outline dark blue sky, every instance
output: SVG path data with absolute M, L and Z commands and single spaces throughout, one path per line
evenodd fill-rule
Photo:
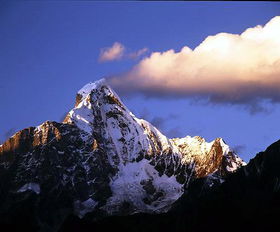
M 194 48 L 198 45 L 209 35 L 214 35 L 220 32 L 240 33 L 249 27 L 253 27 L 259 24 L 263 25 L 276 15 L 280 15 L 280 4 L 271 2 L 68 2 L 64 1 L 58 2 L 53 1 L 37 2 L 11 2 L 7 1 L 0 3 L 0 87 L 1 110 L 0 140 L 4 140 L 7 136 L 16 131 L 31 126 L 35 126 L 47 120 L 54 120 L 59 121 L 68 110 L 73 106 L 76 91 L 88 82 L 96 80 L 109 75 L 129 70 L 138 61 L 126 59 L 114 62 L 100 63 L 98 59 L 101 48 L 110 46 L 117 41 L 123 44 L 128 50 L 135 51 L 147 46 L 150 52 L 172 49 L 179 50 L 185 45 Z M 216 106 L 198 103 L 188 99 L 148 99 L 143 96 L 131 97 L 123 96 L 123 100 L 132 111 L 139 117 L 144 117 L 158 126 L 165 133 L 169 136 L 201 135 L 209 141 L 217 137 L 223 137 L 230 146 L 235 147 L 246 161 L 275 141 L 280 138 L 279 125 L 280 106 L 276 104 L 270 107 L 270 112 L 263 112 L 252 115 L 245 108 L 234 106 Z

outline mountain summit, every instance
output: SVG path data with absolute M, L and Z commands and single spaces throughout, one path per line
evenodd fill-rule
M 81 218 L 86 216 L 95 219 L 111 215 L 128 215 L 143 212 L 152 214 L 166 212 L 170 209 L 175 201 L 188 191 L 190 185 L 196 178 L 206 178 L 207 187 L 222 183 L 225 177 L 245 164 L 229 147 L 220 137 L 209 143 L 199 136 L 169 139 L 147 121 L 139 119 L 128 110 L 114 91 L 102 80 L 85 85 L 77 94 L 74 108 L 69 112 L 62 123 L 47 121 L 36 127 L 32 127 L 19 131 L 0 146 L 0 196 L 2 200 L 0 204 L 0 219 L 2 223 L 9 224 L 14 217 L 24 215 L 27 209 L 30 213 L 27 218 L 34 220 L 33 225 L 45 230 L 58 230 L 60 226 L 68 215 L 74 214 Z

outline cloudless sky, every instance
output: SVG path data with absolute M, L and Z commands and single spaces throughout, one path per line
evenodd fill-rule
M 16 131 L 31 126 L 36 126 L 47 120 L 61 121 L 62 117 L 74 106 L 75 94 L 84 84 L 106 76 L 129 70 L 138 61 L 126 59 L 114 62 L 100 63 L 98 59 L 101 48 L 110 46 L 117 41 L 123 44 L 128 50 L 133 51 L 146 47 L 152 52 L 173 49 L 177 51 L 184 46 L 194 48 L 198 45 L 209 35 L 213 35 L 220 32 L 241 33 L 247 28 L 265 24 L 273 17 L 280 14 L 280 3 L 272 2 L 129 2 L 51 1 L 36 2 L 28 1 L 23 2 L 1 1 L 0 6 L 0 99 L 1 103 L 0 112 L 0 140 L 2 141 Z M 260 151 L 264 149 L 273 142 L 280 139 L 280 105 L 272 105 L 269 112 L 263 112 L 252 115 L 244 108 L 233 106 L 216 106 L 203 104 L 187 99 L 147 99 L 142 96 L 129 97 L 121 96 L 129 109 L 139 117 L 143 117 L 152 122 L 170 137 L 174 136 L 199 135 L 210 141 L 217 137 L 223 137 L 228 144 L 237 149 L 241 157 L 247 161 Z

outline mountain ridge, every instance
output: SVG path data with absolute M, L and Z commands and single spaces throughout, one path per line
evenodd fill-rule
M 3 212 L 1 220 L 9 222 L 13 209 L 22 210 L 18 204 L 31 201 L 30 206 L 34 212 L 33 218 L 40 227 L 46 230 L 57 230 L 68 214 L 76 214 L 80 219 L 93 212 L 99 212 L 98 215 L 108 216 L 113 215 L 128 215 L 138 213 L 160 213 L 167 212 L 178 199 L 187 191 L 189 186 L 195 179 L 209 176 L 209 187 L 221 184 L 227 176 L 245 164 L 220 138 L 208 143 L 200 136 L 169 139 L 147 121 L 139 119 L 128 110 L 114 91 L 107 85 L 105 79 L 97 82 L 88 84 L 78 91 L 74 108 L 68 114 L 62 123 L 47 121 L 36 127 L 31 127 L 18 132 L 0 146 L 0 180 L 7 185 L 0 193 L 1 199 L 6 199 L 0 205 Z M 45 211 L 54 213 L 51 217 L 47 216 Z M 12 199 L 19 199 L 14 203 Z

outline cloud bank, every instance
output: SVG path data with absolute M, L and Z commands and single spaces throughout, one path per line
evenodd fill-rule
M 140 92 L 150 96 L 169 97 L 167 96 L 196 97 L 200 97 L 208 100 L 213 103 L 240 104 L 250 105 L 258 111 L 258 103 L 263 100 L 267 100 L 271 102 L 280 102 L 280 16 L 272 18 L 266 25 L 246 29 L 243 33 L 239 34 L 221 33 L 208 37 L 198 46 L 193 50 L 186 46 L 177 52 L 172 49 L 164 52 L 154 52 L 148 57 L 143 59 L 128 72 L 122 75 L 107 78 L 111 85 L 122 92 Z
M 135 59 L 145 54 L 148 50 L 148 48 L 143 48 L 137 51 L 132 52 L 128 52 L 125 50 L 127 50 L 124 45 L 118 42 L 116 42 L 110 47 L 102 48 L 100 52 L 99 59 L 100 62 L 106 62 L 120 60 L 124 58 L 133 59 Z

